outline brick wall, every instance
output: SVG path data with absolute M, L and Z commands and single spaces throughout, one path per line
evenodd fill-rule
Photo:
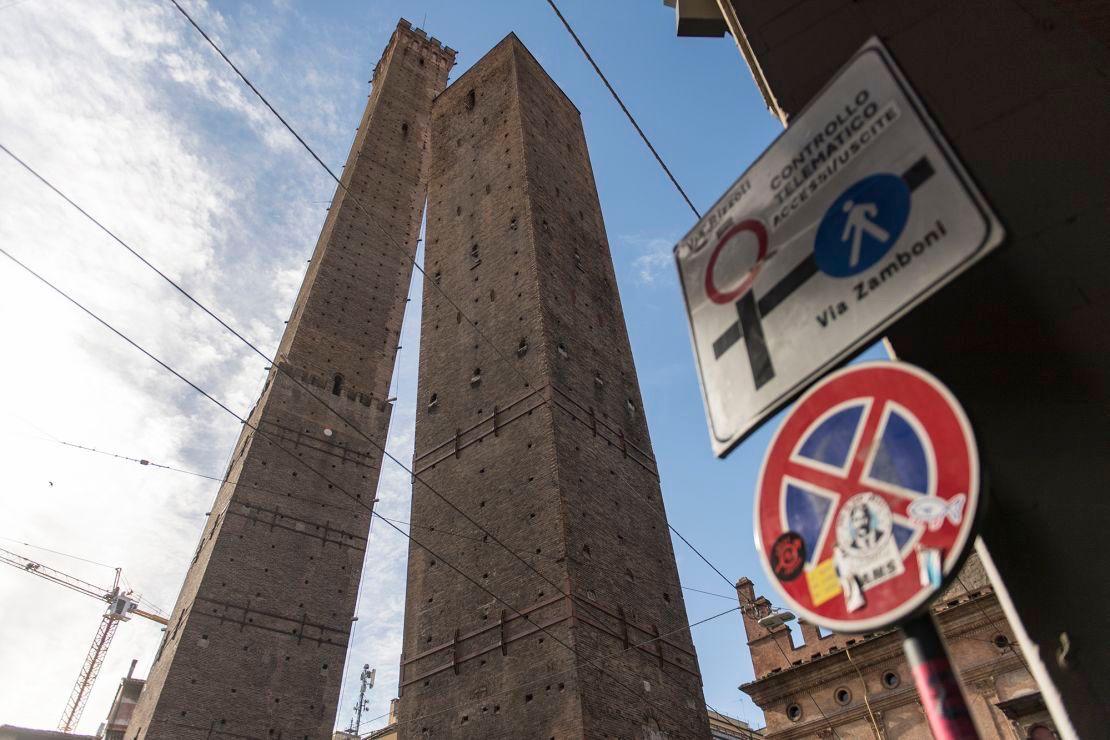
M 741 687 L 765 713 L 767 738 L 812 737 L 816 735 L 847 737 L 874 737 L 876 725 L 885 737 L 927 740 L 932 737 L 901 647 L 902 635 L 897 629 L 861 635 L 827 633 L 822 636 L 814 625 L 800 621 L 787 626 L 763 627 L 757 621 L 771 612 L 768 600 L 755 594 L 752 582 L 745 578 L 736 584 L 755 678 Z M 996 704 L 1020 696 L 1037 695 L 1037 686 L 1014 645 L 1014 636 L 976 554 L 966 561 L 958 579 L 934 603 L 933 612 L 964 690 L 972 716 L 983 739 L 1011 740 L 1022 736 Z
M 331 735 L 381 459 L 379 449 L 355 429 L 384 445 L 392 406 L 386 402 L 411 267 L 400 251 L 413 255 L 423 209 L 431 100 L 444 86 L 455 54 L 402 20 L 375 71 L 374 86 L 342 177 L 355 199 L 338 188 L 280 346 L 277 361 L 285 373 L 273 370 L 249 421 L 259 432 L 244 427 L 167 629 L 127 734 L 128 738 L 319 738 Z M 320 398 L 353 424 L 353 429 L 319 402 Z
M 578 111 L 512 34 L 438 97 L 433 110 L 433 149 L 427 232 L 426 268 L 453 303 L 430 285 L 424 296 L 418 415 L 412 520 L 415 534 L 432 552 L 413 545 L 410 554 L 399 720 L 400 737 L 545 738 L 707 737 L 708 723 L 685 611 L 609 250 Z M 608 675 L 580 663 L 649 639 L 656 631 L 675 634 L 604 663 Z M 463 510 L 481 529 L 450 509 L 431 488 Z M 444 564 L 444 558 L 481 584 L 481 588 Z M 467 324 L 470 317 L 493 346 Z

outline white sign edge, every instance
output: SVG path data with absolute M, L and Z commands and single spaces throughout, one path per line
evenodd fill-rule
M 769 418 L 793 401 L 820 377 L 832 371 L 861 351 L 887 328 L 933 295 L 996 248 L 1005 239 L 1005 229 L 975 181 L 951 147 L 925 105 L 879 37 L 873 35 L 830 79 L 795 118 L 803 116 L 837 80 L 843 72 L 865 54 L 876 52 L 911 105 L 915 114 L 984 217 L 986 232 L 982 243 L 972 255 L 952 268 L 932 285 L 915 295 L 900 308 L 839 353 L 790 388 L 752 417 L 736 432 L 725 439 L 718 438 L 712 425 L 712 417 L 689 302 L 678 253 L 682 243 L 694 229 L 689 230 L 672 249 L 679 274 L 691 343 L 693 350 L 712 449 L 718 460 L 726 457 Z M 711 213 L 745 177 L 787 132 L 786 127 L 725 191 L 706 213 Z

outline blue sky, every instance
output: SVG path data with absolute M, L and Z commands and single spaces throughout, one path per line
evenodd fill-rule
M 275 347 L 333 191 L 328 179 L 164 0 L 88 4 L 61 0 L 28 0 L 0 7 L 0 142 L 14 150 L 269 350 Z M 695 220 L 544 1 L 273 2 L 187 2 L 227 51 L 332 166 L 342 164 L 369 91 L 367 80 L 398 17 L 404 16 L 460 52 L 452 80 L 513 30 L 581 110 L 671 522 L 732 580 L 746 574 L 765 590 L 752 543 L 750 496 L 772 422 L 722 462 L 711 455 L 671 248 Z M 152 603 L 171 608 L 215 490 L 211 482 L 59 447 L 53 437 L 220 476 L 239 426 L 6 264 L 0 264 L 0 345 L 27 361 L 0 365 L 0 407 L 7 474 L 0 511 L 0 544 L 96 582 L 110 582 L 110 570 L 21 544 L 29 543 L 119 566 Z M 765 107 L 731 39 L 677 39 L 671 9 L 643 0 L 564 0 L 559 4 L 699 208 L 707 208 L 782 130 Z M 264 366 L 7 159 L 0 156 L 0 242 L 245 413 L 264 379 Z M 0 721 L 51 727 L 60 712 L 102 610 L 96 602 L 6 568 L 0 575 L 0 630 L 22 638 L 0 644 Z M 396 691 L 405 542 L 382 527 L 374 531 L 339 723 L 345 726 L 363 662 L 378 668 L 370 715 L 380 715 Z M 753 677 L 739 618 L 735 613 L 694 630 L 708 701 L 719 710 L 762 725 L 760 713 L 735 687 Z M 81 728 L 95 730 L 132 656 L 144 676 L 160 637 L 157 625 L 135 621 L 120 630 Z M 389 446 L 404 460 L 411 458 L 418 321 L 408 315 L 399 362 L 397 407 Z M 676 541 L 682 582 L 729 598 L 686 592 L 688 615 L 695 621 L 736 603 L 728 585 Z M 402 470 L 384 470 L 379 512 L 405 519 L 409 481 Z

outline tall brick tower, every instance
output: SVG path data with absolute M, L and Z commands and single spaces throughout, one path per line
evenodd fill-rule
M 128 731 L 128 738 L 187 740 L 205 738 L 325 738 L 331 735 L 381 459 L 380 452 L 312 396 L 318 396 L 383 446 L 392 408 L 387 400 L 411 269 L 397 247 L 414 254 L 426 195 L 430 114 L 433 97 L 444 89 L 455 53 L 402 19 L 374 72 L 373 89 L 345 167 L 343 181 L 359 202 L 338 188 L 279 348 L 277 363 L 289 376 L 273 368 L 250 421 L 260 432 L 244 427 L 186 578 Z
M 690 636 L 656 470 L 579 112 L 517 38 L 511 34 L 437 98 L 434 107 L 425 268 L 498 349 L 500 357 L 436 289 L 424 291 L 419 388 L 412 523 L 434 555 L 415 545 L 410 548 L 399 714 L 401 738 L 707 738 L 709 734 L 697 660 Z M 512 606 L 511 610 L 435 557 L 452 563 Z M 482 525 L 477 529 L 440 500 L 422 480 Z M 629 649 L 603 664 L 606 674 L 584 662 Z M 498 538 L 545 577 L 535 572 L 493 541 Z

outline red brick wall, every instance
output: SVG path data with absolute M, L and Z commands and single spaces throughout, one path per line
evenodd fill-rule
M 434 104 L 426 268 L 496 347 L 479 337 L 449 301 L 432 287 L 425 289 L 415 464 L 420 477 L 544 575 L 539 576 L 416 482 L 411 516 L 417 538 L 553 634 L 545 634 L 423 549 L 411 548 L 399 716 L 401 737 L 516 738 L 644 737 L 657 730 L 671 737 L 706 737 L 709 731 L 690 634 L 681 632 L 604 664 L 608 675 L 575 663 L 620 651 L 629 642 L 643 642 L 653 631 L 679 631 L 687 622 L 609 250 L 578 111 L 512 35 L 452 85 Z

